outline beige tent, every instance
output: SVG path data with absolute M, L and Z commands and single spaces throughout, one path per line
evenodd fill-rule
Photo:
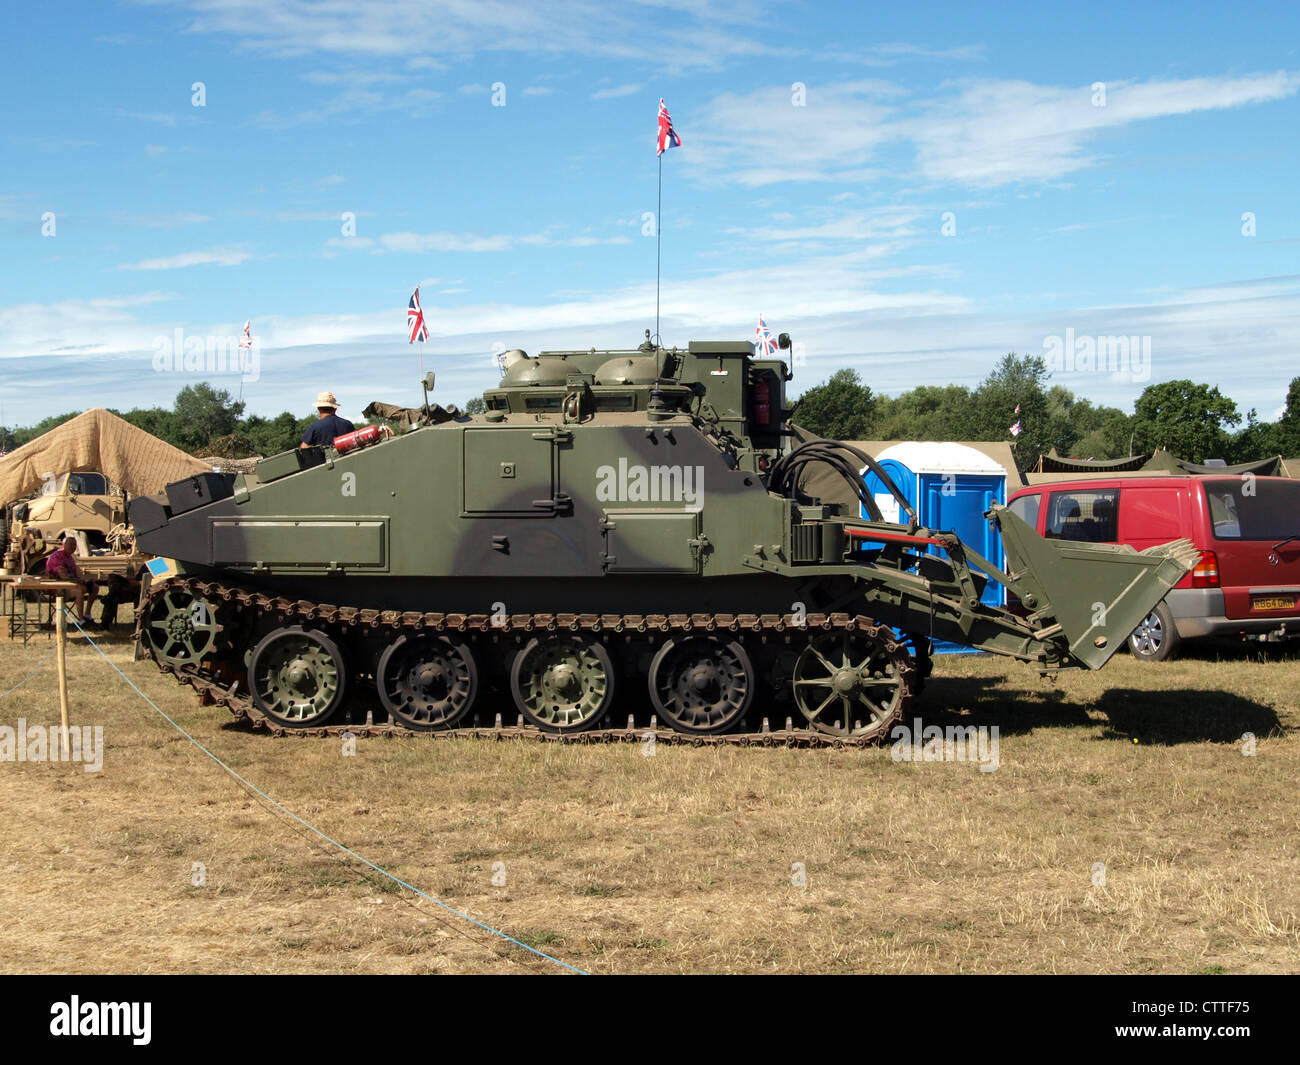
M 132 495 L 159 493 L 168 483 L 211 469 L 210 465 L 191 456 L 102 408 L 93 408 L 25 444 L 0 460 L 0 506 L 24 498 L 41 487 L 47 474 L 98 471 Z
M 825 502 L 837 502 L 856 507 L 858 502 L 853 489 L 835 470 L 825 464 L 814 464 L 807 467 L 800 479 L 800 487 L 804 492 Z M 950 441 L 949 443 L 960 443 L 984 454 L 1006 471 L 1006 489 L 1008 496 L 1023 486 L 1024 482 L 1015 461 L 1010 445 L 1001 441 Z M 842 441 L 876 458 L 889 447 L 906 441 Z M 815 435 L 796 425 L 794 430 L 797 443 L 815 439 Z

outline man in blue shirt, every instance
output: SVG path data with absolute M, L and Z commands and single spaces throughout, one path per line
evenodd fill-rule
M 302 439 L 301 448 L 316 446 L 323 447 L 331 446 L 336 438 L 355 431 L 353 423 L 336 415 L 338 404 L 333 393 L 326 391 L 319 394 L 315 402 L 320 418 L 307 428 Z

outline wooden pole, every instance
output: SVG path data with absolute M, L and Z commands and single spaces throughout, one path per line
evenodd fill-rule
M 61 749 L 64 759 L 69 756 L 68 735 L 68 691 L 66 665 L 66 651 L 65 600 L 61 590 L 56 595 L 56 637 L 58 681 L 61 716 Z

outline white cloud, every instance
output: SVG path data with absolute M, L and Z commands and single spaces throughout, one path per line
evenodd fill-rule
M 636 94 L 642 90 L 644 86 L 639 83 L 636 84 L 626 84 L 600 89 L 590 94 L 590 100 L 599 100 L 623 97 Z
M 918 167 L 926 177 L 989 187 L 1013 182 L 1055 180 L 1098 161 L 1092 144 L 1103 131 L 1150 119 L 1254 104 L 1286 98 L 1300 89 L 1300 76 L 1279 72 L 1233 78 L 1202 78 L 1141 82 L 1108 82 L 1105 106 L 1093 106 L 1091 86 L 1066 87 L 1042 86 L 1020 81 L 987 81 L 966 86 L 955 97 L 933 101 L 924 117 L 900 122 L 895 132 L 915 143 Z
M 964 83 L 925 101 L 911 99 L 899 88 L 881 80 L 807 85 L 806 106 L 793 106 L 792 93 L 783 87 L 717 96 L 692 123 L 682 122 L 685 160 L 696 177 L 705 181 L 725 180 L 752 187 L 787 181 L 863 182 L 881 173 L 882 153 L 899 145 L 914 150 L 916 171 L 929 180 L 990 187 L 1012 183 L 1054 181 L 1103 159 L 1095 144 L 1107 131 L 1145 120 L 1269 102 L 1292 96 L 1300 89 L 1300 75 L 1276 71 L 1236 77 L 1107 83 L 1106 106 L 1093 106 L 1091 86 L 1058 87 L 1011 80 L 983 80 Z
M 554 92 L 553 88 L 541 86 L 527 86 L 522 91 L 522 96 L 541 96 L 548 95 Z
M 147 113 L 137 112 L 119 109 L 116 114 L 120 117 L 149 122 L 169 126 L 175 125 L 177 121 L 176 115 L 158 112 Z
M 348 115 L 407 110 L 422 115 L 431 107 L 444 99 L 444 94 L 427 88 L 412 88 L 395 95 L 387 95 L 375 90 L 354 85 L 338 95 L 315 106 L 290 112 L 268 109 L 257 113 L 248 120 L 247 124 L 271 130 L 280 130 L 299 125 L 332 120 Z
M 399 253 L 452 252 L 480 252 L 508 250 L 511 246 L 511 238 L 499 235 L 489 236 L 440 232 L 422 234 L 409 232 L 397 232 L 380 235 L 379 246 L 384 251 Z
M 731 228 L 727 232 L 766 242 L 773 242 L 899 240 L 917 235 L 916 223 L 923 217 L 922 209 L 903 206 L 879 208 L 835 213 L 827 211 L 814 212 L 826 220 L 810 224 L 791 226 L 762 225 L 749 228 Z M 793 220 L 785 213 L 773 217 L 780 221 Z M 934 215 L 937 224 L 937 211 Z
M 674 0 L 634 5 L 607 4 L 598 0 L 550 0 L 545 4 L 527 5 L 488 0 L 470 4 L 459 0 L 373 0 L 365 4 L 326 3 L 310 4 L 295 0 L 162 0 L 189 13 L 188 31 L 233 36 L 242 46 L 284 57 L 319 53 L 385 59 L 408 56 L 408 62 L 437 63 L 438 57 L 458 61 L 485 52 L 547 57 L 581 55 L 639 63 L 674 70 L 689 68 L 718 69 L 733 60 L 776 54 L 780 49 L 762 44 L 744 30 L 757 29 L 762 15 L 750 4 Z M 672 7 L 672 19 L 662 17 L 664 6 Z
M 886 125 L 895 116 L 895 107 L 885 102 L 900 95 L 896 88 L 873 80 L 825 85 L 807 85 L 805 106 L 795 106 L 793 92 L 787 87 L 763 88 L 747 94 L 725 93 L 711 100 L 702 115 L 689 122 L 674 116 L 683 136 L 683 153 L 693 173 L 704 181 L 726 179 L 751 187 L 786 181 L 867 180 L 873 173 L 869 165 L 887 139 Z
M 519 236 L 440 232 L 425 233 L 397 232 L 382 234 L 378 238 L 356 237 L 334 237 L 326 240 L 326 247 L 357 251 L 365 250 L 374 253 L 421 254 L 431 252 L 467 252 L 474 253 L 507 251 L 519 245 L 586 247 L 608 244 L 627 244 L 631 239 L 623 236 L 601 237 L 582 235 L 569 237 L 557 236 L 552 231 Z
M 857 251 L 682 280 L 671 278 L 663 285 L 663 334 L 670 345 L 698 338 L 748 338 L 760 310 L 773 330 L 788 331 L 806 350 L 808 363 L 796 369 L 795 391 L 817 384 L 841 367 L 857 368 L 875 391 L 895 394 L 921 383 L 977 384 L 1006 352 L 1041 353 L 1044 337 L 1073 328 L 1077 335 L 1148 335 L 1152 337 L 1151 380 L 1136 383 L 1093 372 L 1057 373 L 1052 380 L 1083 396 L 1128 410 L 1145 384 L 1184 377 L 1217 385 L 1243 409 L 1275 410 L 1300 345 L 1300 274 L 1166 291 L 1147 303 L 993 314 L 925 279 L 921 269 L 880 269 L 868 253 Z M 151 341 L 179 324 L 193 333 L 236 334 L 242 323 L 143 322 L 148 305 L 170 297 L 154 293 L 139 297 L 0 307 L 0 357 L 12 360 L 5 370 L 8 391 L 30 422 L 65 409 L 97 403 L 125 407 L 168 403 L 187 379 L 151 372 Z M 529 305 L 484 303 L 461 307 L 439 306 L 431 280 L 422 294 L 432 336 L 425 358 L 438 361 L 440 397 L 456 403 L 498 380 L 490 354 L 494 342 L 528 349 L 635 346 L 654 314 L 654 286 L 645 284 Z M 403 293 L 394 293 L 391 305 L 369 313 L 291 317 L 255 311 L 264 356 L 252 409 L 265 414 L 301 407 L 303 373 L 328 381 L 352 414 L 374 397 L 409 403 L 414 389 L 397 383 L 409 377 L 412 356 L 406 342 Z M 898 290 L 903 277 L 919 279 L 913 288 Z
M 125 224 L 141 227 L 169 229 L 188 225 L 201 224 L 211 221 L 212 216 L 191 212 L 181 211 L 179 212 L 163 212 L 155 214 L 123 214 L 114 216 Z
M 157 328 L 140 322 L 135 314 L 141 309 L 174 299 L 173 295 L 154 291 L 133 296 L 84 299 L 69 299 L 47 304 L 25 303 L 0 308 L 0 358 L 9 359 L 42 356 L 52 351 L 80 349 L 100 352 L 148 349 Z M 51 390 L 47 378 L 45 390 L 49 397 L 58 400 L 58 389 Z
M 251 253 L 237 248 L 216 248 L 212 249 L 183 253 L 168 257 L 146 259 L 136 263 L 119 264 L 118 270 L 170 270 L 202 265 L 237 266 L 251 258 Z
M 827 58 L 840 62 L 853 63 L 876 67 L 891 66 L 905 60 L 927 60 L 973 62 L 985 59 L 985 45 L 967 45 L 944 48 L 932 48 L 906 43 L 887 43 L 850 51 L 831 49 L 825 53 Z

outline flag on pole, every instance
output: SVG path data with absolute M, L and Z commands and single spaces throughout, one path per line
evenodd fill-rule
M 758 319 L 754 344 L 756 355 L 775 355 L 778 350 L 778 341 L 764 322 L 761 313 Z
M 1019 420 L 1009 428 L 1009 431 L 1013 437 L 1017 437 L 1022 431 L 1022 426 Z
M 252 346 L 251 339 L 251 320 L 247 320 L 243 328 L 243 333 L 238 345 L 241 350 L 251 350 Z
M 1013 412 L 1015 414 L 1021 414 L 1021 404 L 1017 403 Z
M 418 285 L 408 303 L 408 320 L 409 336 L 408 343 L 427 340 L 427 330 L 418 297 L 419 290 Z
M 659 100 L 658 119 L 657 155 L 661 156 L 668 148 L 681 146 L 681 141 L 675 131 L 663 98 Z

